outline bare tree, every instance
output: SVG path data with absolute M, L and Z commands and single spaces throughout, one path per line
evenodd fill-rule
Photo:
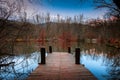
M 17 39 L 21 37 L 25 39 L 28 39 L 29 36 L 26 34 L 30 34 L 31 30 L 30 32 L 31 28 L 30 30 L 31 26 L 30 28 L 31 25 L 27 22 L 27 13 L 25 12 L 21 12 L 21 8 L 23 7 L 19 6 L 22 4 L 22 0 L 0 0 L 0 45 L 1 43 L 0 48 L 0 69 L 3 69 L 1 70 L 0 71 L 5 71 L 8 69 L 6 68 L 13 64 L 15 63 L 12 61 L 14 58 L 14 47 L 16 40 Z M 16 13 L 20 12 L 18 13 L 20 13 L 19 16 L 20 21 L 15 21 L 10 19 L 10 18 L 15 16 Z M 9 70 L 8 73 L 10 73 Z M 2 75 L 1 73 L 0 75 Z M 4 77 L 5 79 L 5 76 Z
M 9 18 L 15 14 L 13 13 L 19 12 L 21 7 L 17 5 L 19 4 L 18 1 L 14 0 L 15 1 L 4 0 L 0 0 L 0 44 L 3 46 L 0 46 L 0 52 L 2 52 L 2 49 L 9 43 L 5 41 L 9 38 L 7 37 L 13 37 L 11 36 L 16 34 L 12 34 L 11 31 L 12 28 L 10 29 L 11 28 L 7 26 L 11 26 L 12 20 L 10 23 Z
M 118 8 L 120 9 L 120 1 L 118 0 L 113 0 L 113 1 Z
M 94 0 L 94 2 L 96 6 L 96 8 L 108 8 L 109 10 L 108 14 L 106 15 L 110 16 L 112 15 L 115 16 L 120 16 L 120 9 L 119 4 L 120 4 L 118 0 Z

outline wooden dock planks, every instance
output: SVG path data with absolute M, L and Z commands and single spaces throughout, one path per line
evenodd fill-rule
M 73 56 L 73 55 L 63 52 L 55 52 L 51 54 L 48 54 L 47 58 L 46 59 L 46 64 L 42 65 L 39 65 L 29 76 L 27 80 L 97 80 L 97 78 L 88 70 L 84 67 L 85 66 L 75 64 L 75 60 Z

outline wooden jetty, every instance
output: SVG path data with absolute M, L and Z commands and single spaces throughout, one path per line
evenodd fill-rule
M 75 64 L 75 57 L 71 54 L 70 54 L 63 52 L 53 52 L 52 54 L 48 54 L 47 58 L 46 59 L 46 64 L 40 64 L 29 76 L 27 80 L 97 80 L 97 79 L 90 71 L 80 64 Z

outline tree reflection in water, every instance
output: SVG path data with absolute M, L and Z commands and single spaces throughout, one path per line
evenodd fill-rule
M 0 78 L 3 79 L 5 78 L 5 80 L 9 80 L 9 79 L 14 80 L 18 79 L 16 80 L 23 80 L 27 78 L 27 77 L 32 71 L 33 70 L 38 66 L 38 57 L 36 56 L 39 56 L 39 52 L 35 52 L 35 53 L 30 54 L 26 56 L 27 55 L 21 55 L 23 56 L 18 55 L 20 56 L 15 56 L 11 57 L 12 59 L 9 58 L 7 59 L 7 63 L 10 63 L 12 64 L 4 66 L 2 66 L 0 70 L 1 74 L 0 73 Z M 11 63 L 12 62 L 16 62 L 15 63 Z M 6 64 L 6 62 L 3 63 Z
M 108 59 L 106 63 L 108 67 L 107 72 L 110 74 L 111 78 L 110 80 L 115 80 L 120 79 L 120 52 L 116 52 L 118 51 L 114 49 L 112 52 L 107 54 L 106 58 Z
M 6 54 L 6 55 L 3 56 L 2 54 L 0 57 L 0 80 L 25 80 L 28 76 L 38 65 L 38 58 L 40 57 L 37 57 L 41 55 L 40 54 L 36 49 L 35 52 L 33 52 L 35 51 L 30 49 L 34 49 L 33 46 L 28 45 L 24 44 L 24 45 L 20 43 L 21 44 L 17 44 L 14 49 L 14 55 L 10 55 L 12 56 Z
M 78 46 L 76 42 L 73 42 L 71 43 L 71 52 L 74 53 L 76 47 L 79 47 L 81 48 L 81 63 L 85 65 L 85 67 L 89 69 L 99 80 L 120 80 L 120 50 L 114 48 L 108 47 L 104 45 L 98 44 L 92 44 L 80 43 L 80 45 Z M 9 56 L 11 55 L 7 56 L 9 55 L 0 56 L 0 80 L 4 79 L 7 80 L 11 79 L 12 80 L 16 80 L 14 79 L 21 80 L 25 80 L 32 71 L 38 66 L 38 62 L 40 54 L 39 52 L 40 48 L 40 44 L 39 46 L 37 42 L 37 45 L 33 43 L 34 44 L 29 43 L 31 44 L 17 43 L 14 48 L 14 53 L 16 54 Z M 51 44 L 49 43 L 52 47 L 53 48 L 53 52 L 56 51 L 67 51 L 67 47 L 69 47 L 70 45 L 66 45 L 66 49 L 63 45 L 60 44 L 64 44 L 61 42 L 52 42 Z M 48 46 L 46 42 L 45 46 L 48 51 Z M 7 65 L 2 65 L 2 64 L 6 64 Z
M 120 78 L 120 50 L 107 47 L 105 45 L 97 46 L 94 44 L 90 45 L 89 43 L 87 46 L 86 44 L 86 47 L 81 50 L 84 50 L 80 53 L 82 54 L 81 58 L 81 62 L 83 65 L 84 63 L 86 67 L 100 80 L 119 80 Z

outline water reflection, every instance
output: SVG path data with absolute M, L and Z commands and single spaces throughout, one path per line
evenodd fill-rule
M 110 51 L 103 46 L 101 47 L 104 48 L 100 50 L 99 51 L 100 47 L 98 49 L 98 47 L 87 49 L 85 50 L 84 48 L 81 52 L 81 63 L 85 65 L 87 69 L 88 68 L 99 80 L 119 80 L 120 78 L 120 57 L 119 50 L 113 49 L 110 50 Z
M 81 58 L 80 62 L 85 65 L 85 67 L 91 71 L 99 80 L 120 80 L 120 50 L 105 46 L 105 45 L 98 44 L 94 44 L 80 43 L 79 44 L 75 42 L 70 42 L 69 46 L 68 44 L 64 44 L 64 42 L 66 43 L 66 41 L 58 41 L 59 42 L 53 41 L 55 42 L 49 42 L 44 44 L 44 48 L 45 47 L 47 52 L 49 52 L 48 46 L 52 46 L 52 48 L 53 52 L 58 51 L 56 52 L 61 52 L 68 51 L 68 47 L 70 46 L 71 48 L 71 52 L 74 53 L 76 47 L 80 47 L 81 51 Z M 26 43 L 28 44 L 22 43 L 17 43 L 14 47 L 14 55 L 8 56 L 9 55 L 0 56 L 0 64 L 4 64 L 5 63 L 6 65 L 0 67 L 0 80 L 10 80 L 8 79 L 15 80 L 25 80 L 32 71 L 37 67 L 39 62 L 41 61 L 40 58 L 40 53 L 39 51 L 42 46 L 43 48 L 43 44 L 37 43 Z
M 14 50 L 13 48 L 14 51 L 11 53 L 10 51 L 9 54 L 0 55 L 0 80 L 25 80 L 28 76 L 38 65 L 38 59 L 39 57 L 37 56 L 40 56 L 40 52 L 38 51 L 36 45 L 35 47 L 34 43 L 28 43 L 18 42 L 20 43 L 15 43 L 14 48 L 13 46 Z
M 38 57 L 40 53 L 38 52 L 33 52 L 35 53 L 24 55 L 19 55 L 12 57 L 8 59 L 7 60 L 8 63 L 14 62 L 16 62 L 10 65 L 1 67 L 0 72 L 1 72 L 0 77 L 1 80 L 3 79 L 4 80 L 11 80 L 9 79 L 14 80 L 25 80 L 30 73 L 38 66 Z

